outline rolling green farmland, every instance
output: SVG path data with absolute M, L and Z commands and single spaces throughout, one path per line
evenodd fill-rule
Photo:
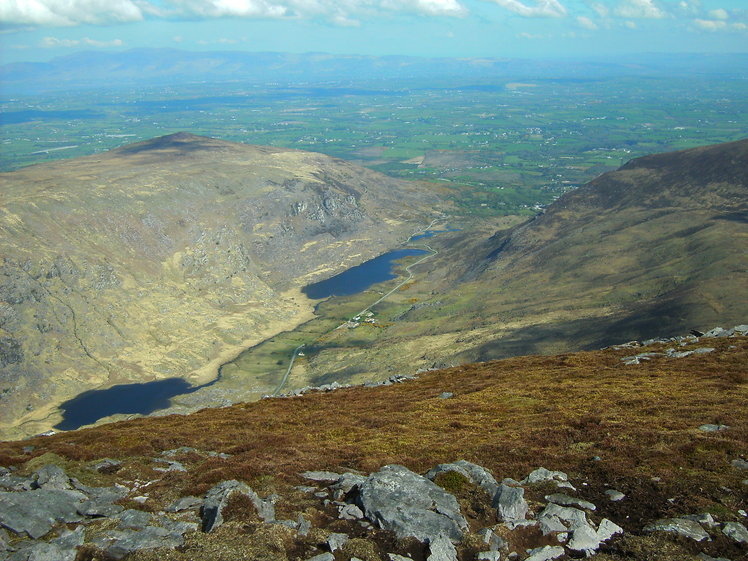
M 502 82 L 446 86 L 427 83 L 400 84 L 394 89 L 381 82 L 354 89 L 346 84 L 244 87 L 238 84 L 206 84 L 141 90 L 95 91 L 85 95 L 2 99 L 0 169 L 5 171 L 50 160 L 92 154 L 126 144 L 182 130 L 232 141 L 288 147 L 320 152 L 351 160 L 376 170 L 406 179 L 435 181 L 450 188 L 460 209 L 467 214 L 533 214 L 564 192 L 641 155 L 739 139 L 748 136 L 748 99 L 744 80 L 607 78 L 598 80 L 540 80 L 516 84 Z

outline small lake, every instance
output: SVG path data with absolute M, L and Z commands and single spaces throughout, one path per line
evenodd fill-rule
M 417 249 L 400 249 L 386 253 L 347 270 L 339 274 L 322 281 L 308 285 L 301 290 L 306 296 L 312 299 L 323 299 L 332 296 L 345 296 L 355 294 L 367 289 L 374 284 L 393 279 L 397 276 L 393 271 L 395 261 L 406 257 L 429 254 L 428 251 Z
M 201 386 L 192 386 L 180 377 L 150 382 L 119 385 L 107 389 L 87 391 L 64 403 L 60 407 L 64 419 L 53 428 L 59 430 L 74 430 L 86 425 L 92 424 L 104 417 L 119 414 L 136 414 L 147 415 L 170 406 L 170 400 L 179 395 L 189 394 L 216 383 L 221 377 L 221 369 L 215 380 Z M 374 284 L 393 279 L 397 276 L 393 271 L 395 261 L 408 257 L 428 254 L 428 251 L 417 249 L 400 249 L 386 253 L 323 281 L 306 286 L 302 290 L 310 299 L 323 299 L 333 296 L 345 296 L 362 292 Z
M 117 414 L 141 414 L 146 415 L 169 406 L 171 398 L 177 395 L 195 392 L 199 388 L 190 386 L 188 382 L 180 378 L 172 378 L 153 382 L 119 385 L 103 390 L 93 390 L 85 392 L 63 403 L 60 407 L 63 414 L 63 420 L 53 428 L 60 430 L 75 430 L 82 426 L 91 424 L 104 417 Z

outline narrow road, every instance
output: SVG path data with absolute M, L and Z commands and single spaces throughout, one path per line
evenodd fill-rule
M 287 381 L 294 364 L 296 358 L 301 349 L 306 345 L 301 343 L 293 352 L 289 365 L 285 374 L 275 391 L 270 395 L 275 396 L 279 395 Z
M 405 270 L 408 274 L 407 278 L 367 307 L 356 314 L 353 317 L 359 316 L 365 313 L 375 306 L 383 301 L 413 279 L 414 275 L 411 269 L 417 265 L 439 254 L 439 252 L 425 243 L 419 246 L 431 252 L 415 262 L 407 266 Z M 287 371 L 276 389 L 270 396 L 278 396 L 287 382 L 294 364 L 296 357 L 305 344 L 301 344 L 293 351 Z M 403 245 L 410 243 L 411 239 L 418 234 L 424 233 L 430 229 L 438 222 L 445 219 L 434 219 L 429 225 L 411 234 Z M 339 329 L 347 324 L 346 322 L 334 329 Z

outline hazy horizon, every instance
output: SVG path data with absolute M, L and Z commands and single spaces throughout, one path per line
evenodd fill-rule
M 356 1 L 306 0 L 111 0 L 74 0 L 62 3 L 56 0 L 42 0 L 32 3 L 5 3 L 0 9 L 0 63 L 45 61 L 81 51 L 119 52 L 137 48 L 177 48 L 189 51 L 216 51 L 350 54 L 381 56 L 532 58 L 624 57 L 649 53 L 748 53 L 748 9 L 741 0 L 372 0 Z

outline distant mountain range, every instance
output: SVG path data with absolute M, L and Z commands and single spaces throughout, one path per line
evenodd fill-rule
M 172 49 L 135 49 L 122 52 L 81 52 L 40 63 L 12 63 L 0 67 L 0 80 L 3 96 L 99 87 L 197 83 L 205 82 L 286 83 L 341 81 L 397 80 L 401 86 L 409 81 L 422 79 L 441 80 L 448 85 L 454 80 L 516 79 L 520 78 L 547 79 L 597 79 L 612 76 L 735 76 L 741 68 L 748 69 L 748 55 L 675 55 L 653 54 L 637 58 L 607 61 L 588 59 L 532 60 L 520 59 L 466 58 L 442 58 L 436 59 L 402 56 L 335 55 L 320 53 L 291 54 L 287 53 L 219 52 L 195 52 Z

